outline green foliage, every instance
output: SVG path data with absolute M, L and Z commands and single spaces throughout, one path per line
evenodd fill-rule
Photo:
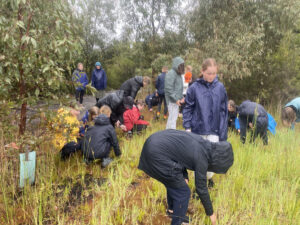
M 80 39 L 73 34 L 78 29 L 74 26 L 72 17 L 68 5 L 63 1 L 40 1 L 36 0 L 28 1 L 5 1 L 1 1 L 0 32 L 1 59 L 0 70 L 0 93 L 1 99 L 6 98 L 21 101 L 27 100 L 29 102 L 35 101 L 38 97 L 53 98 L 62 86 L 66 85 L 65 74 L 70 74 L 72 65 L 78 51 L 78 45 Z M 23 78 L 25 88 L 25 92 L 23 96 L 19 96 L 20 86 Z

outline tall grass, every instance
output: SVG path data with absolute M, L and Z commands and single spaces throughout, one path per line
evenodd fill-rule
M 78 154 L 65 162 L 61 162 L 58 157 L 53 151 L 52 146 L 46 143 L 39 149 L 36 175 L 37 179 L 35 186 L 26 186 L 22 192 L 17 188 L 18 170 L 17 154 L 4 149 L 4 138 L 0 147 L 5 156 L 0 164 L 0 224 L 141 224 L 170 224 L 170 219 L 165 215 L 166 203 L 164 186 L 137 169 L 140 153 L 145 139 L 154 132 L 164 129 L 166 123 L 162 121 L 153 123 L 146 133 L 140 136 L 135 136 L 131 141 L 121 137 L 122 157 L 115 160 L 107 169 L 101 169 L 98 163 L 87 166 L 83 163 L 82 156 Z M 215 186 L 210 193 L 218 220 L 218 224 L 255 224 L 259 225 L 272 224 L 300 224 L 300 143 L 299 134 L 279 127 L 276 136 L 270 136 L 268 147 L 259 140 L 254 144 L 247 143 L 243 145 L 236 134 L 230 133 L 229 138 L 234 150 L 235 162 L 227 174 L 214 176 Z M 199 200 L 191 197 L 188 214 L 193 218 L 192 224 L 209 224 L 209 221 Z M 96 178 L 108 178 L 102 186 L 94 183 L 85 186 L 85 177 L 87 173 Z M 80 195 L 75 197 L 70 194 L 75 190 L 76 184 L 80 184 L 82 188 Z M 195 192 L 193 173 L 190 172 L 190 186 Z

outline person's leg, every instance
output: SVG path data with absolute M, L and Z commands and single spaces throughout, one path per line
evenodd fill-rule
M 83 99 L 85 91 L 86 90 L 81 90 L 80 93 L 80 104 L 84 103 L 83 102 Z
M 168 109 L 167 105 L 166 100 L 164 95 L 162 99 L 164 103 L 164 116 L 167 116 L 168 110 Z
M 201 136 L 205 139 L 211 142 L 215 142 L 213 143 L 219 142 L 219 136 L 215 135 L 204 135 L 206 136 Z M 214 182 L 213 182 L 212 178 L 214 174 L 213 172 L 207 172 L 208 186 L 208 187 L 212 187 L 214 186 Z
M 186 216 L 187 211 L 190 197 L 191 192 L 187 184 L 185 186 L 178 188 L 173 188 L 167 187 L 167 192 L 169 196 L 169 199 L 172 200 L 173 208 L 173 212 L 171 225 L 179 225 L 183 223 L 181 222 L 188 222 Z
M 163 102 L 163 97 L 161 96 L 159 96 L 159 99 L 157 111 L 159 114 L 161 110 L 162 100 Z
M 79 102 L 80 91 L 78 90 L 76 90 L 75 93 L 75 97 L 77 102 Z
M 173 200 L 168 190 L 168 187 L 167 190 L 167 201 L 168 207 L 167 212 L 174 214 L 173 213 Z M 170 212 L 171 209 L 172 212 Z
M 179 110 L 179 106 L 175 103 L 169 103 L 168 107 L 169 113 L 168 121 L 167 122 L 166 129 L 176 129 L 176 124 L 178 116 Z

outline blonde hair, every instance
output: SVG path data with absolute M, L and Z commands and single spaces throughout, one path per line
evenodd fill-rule
M 229 100 L 228 103 L 229 107 L 230 105 L 234 110 L 235 112 L 236 110 L 236 105 L 234 101 L 233 100 Z
M 287 107 L 283 108 L 281 115 L 281 117 L 282 121 L 288 123 L 288 124 L 292 124 L 294 121 L 295 123 L 295 121 L 297 117 L 296 118 L 296 113 L 294 109 L 291 107 Z
M 112 112 L 110 107 L 106 105 L 104 105 L 100 108 L 99 113 L 99 114 L 103 114 L 107 116 L 107 117 L 111 117 L 110 116 Z
M 187 73 L 188 72 L 192 72 L 193 69 L 191 65 L 187 65 L 186 68 Z
M 140 100 L 136 100 L 135 104 L 138 105 L 144 106 L 145 105 L 144 101 L 139 99 Z
M 162 72 L 166 72 L 168 70 L 168 66 L 163 66 L 162 68 Z
M 99 108 L 96 106 L 91 107 L 88 111 L 89 112 L 88 121 L 92 121 L 93 116 L 98 116 L 99 114 Z
M 147 84 L 148 85 L 149 85 L 151 80 L 150 77 L 146 76 L 143 77 L 143 82 Z
M 208 67 L 213 66 L 218 67 L 217 64 L 216 60 L 213 58 L 208 58 L 204 60 L 202 64 L 202 71 L 208 70 L 207 69 Z

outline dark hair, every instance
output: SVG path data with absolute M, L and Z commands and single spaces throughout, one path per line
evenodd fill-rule
M 134 103 L 134 99 L 130 96 L 128 96 L 123 99 L 123 104 L 126 109 L 132 109 Z

